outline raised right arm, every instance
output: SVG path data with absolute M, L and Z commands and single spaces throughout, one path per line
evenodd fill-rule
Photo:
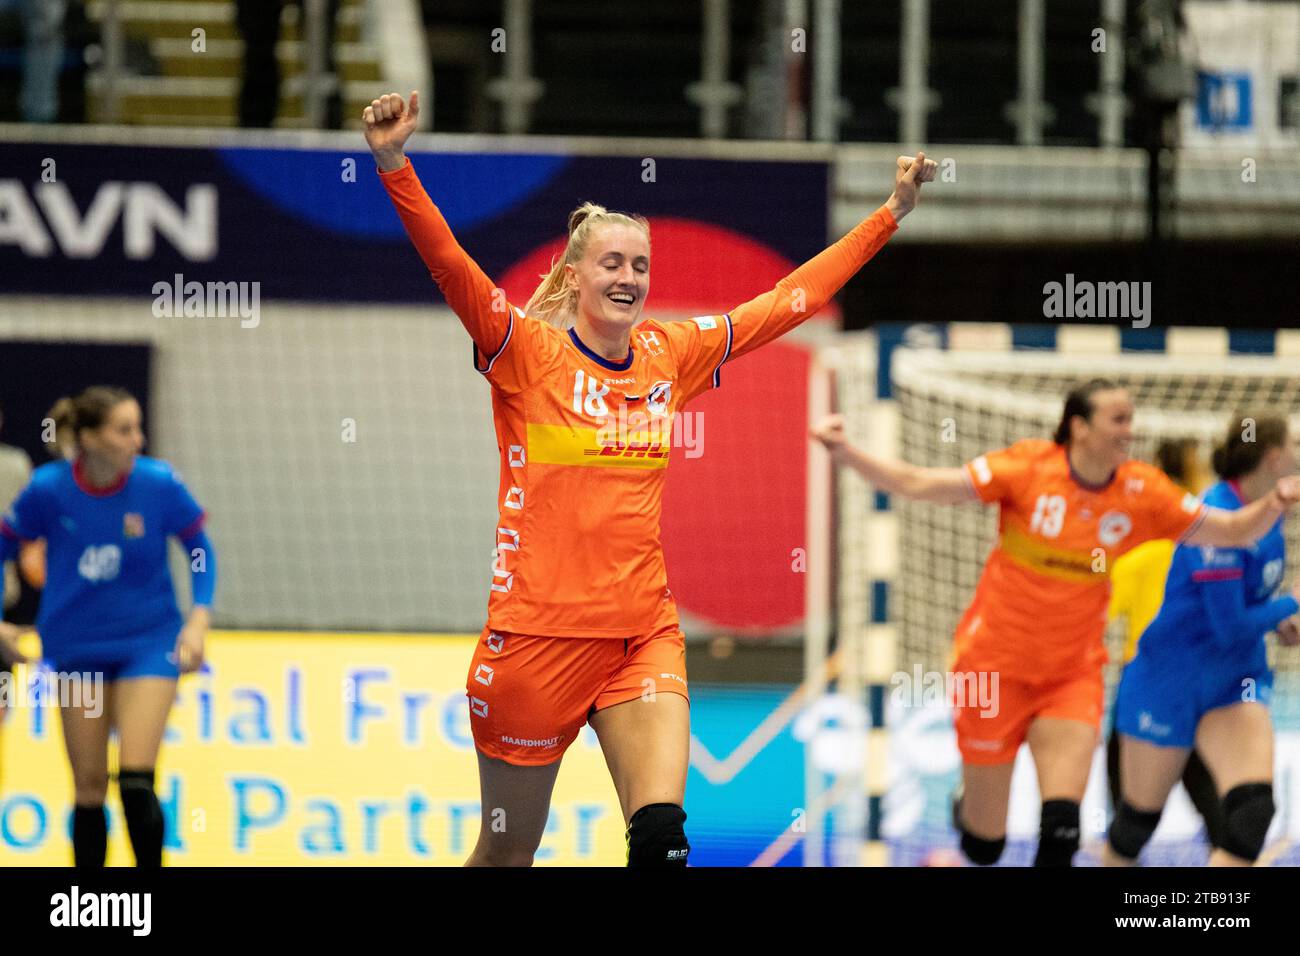
M 379 169 L 379 176 L 411 240 L 448 303 L 458 316 L 483 356 L 495 356 L 504 342 L 510 326 L 509 309 L 503 294 L 458 243 L 445 219 L 426 193 L 403 151 L 404 143 L 416 126 L 418 115 L 418 92 L 412 92 L 408 109 L 398 94 L 388 94 L 374 101 L 364 112 L 365 134 Z

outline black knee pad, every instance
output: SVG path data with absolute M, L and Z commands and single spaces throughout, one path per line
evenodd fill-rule
M 154 790 L 155 773 L 154 768 L 141 769 L 125 769 L 118 772 L 118 784 L 128 831 L 138 867 L 150 868 L 161 866 L 162 847 L 164 836 L 164 818 L 160 804 Z
M 155 773 L 154 767 L 145 769 L 123 769 L 118 772 L 117 777 L 119 791 L 125 805 L 129 801 L 139 801 L 142 794 L 154 795 Z
M 1271 783 L 1250 783 L 1237 786 L 1227 792 L 1223 799 L 1223 811 L 1226 824 L 1223 849 L 1235 856 L 1253 862 L 1257 859 L 1262 848 L 1275 811 Z
M 1073 857 L 1079 846 L 1080 838 L 1080 806 L 1074 800 L 1054 799 L 1042 802 L 1039 843 L 1034 865 L 1038 867 L 1061 867 L 1072 866 Z
M 682 826 L 687 817 L 680 805 L 661 803 L 648 805 L 638 810 L 632 817 L 627 830 L 628 867 L 686 867 L 690 847 Z
M 1226 839 L 1223 809 L 1216 785 L 1212 776 L 1197 752 L 1193 750 L 1189 757 L 1182 778 L 1183 785 L 1193 804 L 1204 820 L 1207 838 L 1213 848 L 1222 848 Z
M 1117 808 L 1108 836 L 1110 846 L 1119 855 L 1129 860 L 1136 860 L 1156 829 L 1163 811 L 1142 811 L 1133 807 L 1125 801 L 1121 801 Z
M 996 863 L 1000 857 L 1005 847 L 1006 841 L 1005 837 L 996 840 L 984 839 L 962 829 L 961 834 L 961 848 L 963 853 L 971 862 L 981 866 L 987 866 Z
M 960 845 L 963 853 L 973 864 L 984 866 L 992 865 L 997 862 L 1005 848 L 1006 838 L 992 839 L 981 838 L 967 831 L 962 820 L 962 803 L 963 791 L 960 787 L 958 792 L 953 796 L 951 806 L 953 828 L 961 835 Z

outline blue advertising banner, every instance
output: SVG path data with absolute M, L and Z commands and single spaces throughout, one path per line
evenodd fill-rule
M 157 296 L 156 285 L 180 286 L 189 281 L 258 283 L 261 299 L 345 301 L 427 301 L 439 295 L 410 247 L 359 136 L 357 150 L 232 147 L 208 148 L 72 143 L 7 143 L 0 157 L 0 285 L 6 293 Z M 657 241 L 677 250 L 650 302 L 658 311 L 725 308 L 770 288 L 785 266 L 803 261 L 824 247 L 828 236 L 828 166 L 820 161 L 742 161 L 669 157 L 415 152 L 411 157 L 419 176 L 466 249 L 514 298 L 528 295 L 537 276 L 517 275 L 518 289 L 506 281 L 517 266 L 545 261 L 565 234 L 569 212 L 586 200 L 649 217 Z

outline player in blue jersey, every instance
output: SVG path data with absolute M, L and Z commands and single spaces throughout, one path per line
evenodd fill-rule
M 1132 865 L 1157 826 L 1170 790 L 1181 775 L 1193 746 L 1200 753 L 1216 784 L 1222 807 L 1224 838 L 1211 852 L 1210 865 L 1250 865 L 1259 857 L 1274 813 L 1272 789 L 1273 733 L 1268 709 L 1274 677 L 1267 663 L 1265 635 L 1275 629 L 1284 645 L 1300 642 L 1294 616 L 1300 613 L 1300 582 L 1290 594 L 1278 595 L 1285 565 L 1285 544 L 1281 519 L 1251 548 L 1177 547 L 1169 573 L 1162 608 L 1139 640 L 1137 656 L 1123 671 L 1116 703 L 1116 725 L 1121 735 L 1122 798 L 1109 833 L 1105 856 L 1107 865 Z M 1277 480 L 1296 471 L 1296 456 L 1285 418 L 1259 415 L 1232 422 L 1225 443 L 1215 450 L 1213 464 L 1222 481 L 1205 492 L 1206 504 L 1233 511 L 1268 493 Z
M 104 866 L 107 831 L 104 803 L 108 782 L 108 739 L 111 728 L 119 734 L 119 791 L 137 867 L 160 867 L 165 821 L 154 788 L 154 769 L 180 673 L 194 671 L 202 662 L 216 575 L 215 553 L 203 529 L 205 514 L 167 463 L 139 454 L 144 444 L 139 403 L 123 389 L 96 386 L 56 406 L 56 425 L 70 427 L 78 452 L 74 460 L 49 463 L 37 469 L 0 524 L 0 562 L 14 556 L 21 541 L 43 538 L 47 541 L 47 577 L 37 620 L 44 659 L 59 678 L 59 706 L 77 799 L 72 822 L 74 857 L 77 866 Z M 167 538 L 179 537 L 191 561 L 193 608 L 186 620 L 179 611 L 168 566 Z M 0 644 L 15 658 L 18 628 L 0 623 Z M 102 694 L 84 692 L 93 681 L 102 681 Z

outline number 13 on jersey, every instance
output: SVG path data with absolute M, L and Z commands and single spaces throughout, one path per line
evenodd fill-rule
M 1048 538 L 1056 538 L 1062 530 L 1066 509 L 1066 502 L 1063 496 L 1042 494 L 1037 499 L 1034 512 L 1032 516 L 1030 530 L 1039 533 Z

